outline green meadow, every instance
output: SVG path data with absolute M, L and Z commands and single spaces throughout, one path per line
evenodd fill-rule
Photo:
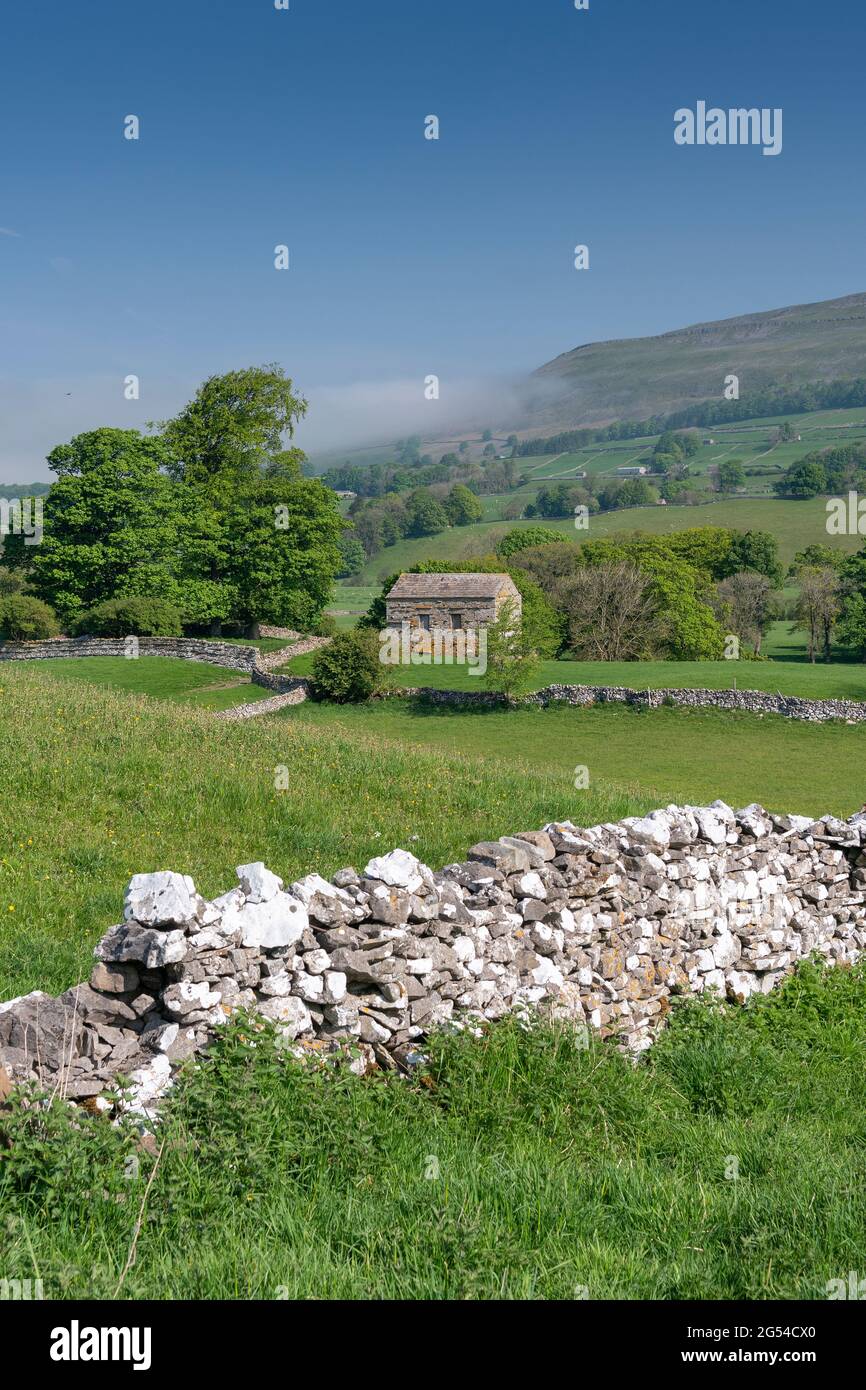
M 64 1106 L 0 1108 L 0 1255 L 5 1278 L 42 1278 L 46 1298 L 309 1299 L 777 1299 L 826 1297 L 827 1283 L 866 1261 L 866 1208 L 862 1190 L 866 971 L 805 967 L 777 993 L 743 1008 L 701 1002 L 675 1007 L 671 1025 L 636 1065 L 599 1040 L 584 1049 L 569 1029 L 500 1022 L 483 1033 L 434 1037 L 414 1078 L 302 1068 L 276 1047 L 267 1028 L 238 1021 L 181 1076 L 159 1128 L 160 1155 L 142 1150 L 134 1130 Z M 473 842 L 565 816 L 586 824 L 638 813 L 670 800 L 759 800 L 776 809 L 847 814 L 863 801 L 866 729 L 663 708 L 649 713 L 619 708 L 454 714 L 399 700 L 346 709 L 310 703 L 245 724 L 219 721 L 201 703 L 219 669 L 154 659 L 100 659 L 0 667 L 0 720 L 5 746 L 21 752 L 0 804 L 0 1000 L 36 987 L 56 992 L 89 973 L 93 944 L 120 915 L 123 889 L 133 872 L 170 868 L 189 873 L 208 897 L 230 887 L 235 864 L 261 858 L 288 881 L 314 869 L 326 874 L 401 844 L 435 866 L 461 857 Z M 589 788 L 574 788 L 576 766 L 589 768 Z M 289 769 L 289 791 L 276 791 L 275 772 Z
M 388 700 L 364 706 L 301 705 L 275 715 L 280 722 L 391 740 L 395 746 L 437 749 L 483 759 L 486 764 L 548 775 L 557 781 L 558 797 L 567 803 L 569 817 L 584 825 L 593 821 L 593 795 L 573 790 L 576 768 L 586 767 L 591 783 L 630 800 L 661 807 L 673 801 L 705 804 L 719 796 L 738 808 L 757 800 L 771 809 L 818 816 L 827 811 L 848 816 L 866 803 L 866 725 L 811 724 L 778 717 L 664 707 L 650 712 L 616 705 L 578 710 L 565 707 L 522 711 L 455 711 L 404 700 Z
M 41 670 L 72 681 L 105 686 L 115 690 L 148 695 L 214 710 L 222 709 L 268 697 L 272 692 L 252 684 L 248 676 L 210 664 L 159 657 L 144 656 L 131 661 L 122 657 L 58 658 L 33 664 Z M 6 666 L 0 669 L 0 683 L 5 682 L 5 674 L 10 668 Z

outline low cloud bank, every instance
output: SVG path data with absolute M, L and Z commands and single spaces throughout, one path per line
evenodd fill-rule
M 295 372 L 295 387 L 309 401 L 309 412 L 297 431 L 295 442 L 313 457 L 372 446 L 390 447 L 396 439 L 410 435 L 443 442 L 478 434 L 488 427 L 499 435 L 525 428 L 530 401 L 536 405 L 540 395 L 555 392 L 556 383 L 505 377 L 461 378 L 443 374 L 438 381 L 438 398 L 427 399 L 425 377 L 311 385 Z M 122 374 L 56 377 L 33 381 L 8 379 L 0 384 L 0 484 L 53 480 L 45 459 L 52 449 L 77 434 L 104 426 L 145 431 L 147 422 L 171 417 L 191 398 L 207 371 L 188 381 L 142 375 L 140 401 L 124 400 Z
M 509 431 L 520 410 L 521 382 L 508 378 L 458 379 L 445 375 L 439 378 L 438 399 L 425 399 L 425 379 L 416 377 L 387 381 L 372 381 L 314 387 L 306 391 L 311 407 L 297 434 L 299 445 L 312 455 L 356 447 L 392 444 L 395 439 L 415 433 L 425 439 L 445 439 L 457 435 L 468 435 L 489 428 L 497 432 Z

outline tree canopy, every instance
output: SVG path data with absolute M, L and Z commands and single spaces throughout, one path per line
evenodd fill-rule
M 29 586 L 71 625 L 82 612 L 110 599 L 133 596 L 161 598 L 175 606 L 187 626 L 204 626 L 218 633 L 223 622 L 244 626 L 262 621 L 308 627 L 318 620 L 341 562 L 340 542 L 344 528 L 333 493 L 319 481 L 301 476 L 302 451 L 284 446 L 307 407 L 280 367 L 266 365 L 208 378 L 185 409 L 153 434 L 105 428 L 87 432 L 54 449 L 47 459 L 57 478 L 45 501 L 43 543 L 25 552 L 16 536 L 6 559 L 28 568 Z

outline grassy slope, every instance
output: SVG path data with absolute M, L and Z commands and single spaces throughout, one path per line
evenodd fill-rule
M 232 1031 L 180 1088 L 161 1131 L 166 1140 L 123 1295 L 132 1298 L 500 1299 L 778 1299 L 826 1297 L 827 1283 L 863 1266 L 866 1201 L 862 1184 L 866 983 L 863 970 L 816 973 L 808 968 L 777 995 L 747 1010 L 686 1009 L 636 1068 L 606 1045 L 580 1050 L 572 1033 L 498 1025 L 485 1036 L 437 1041 L 424 1083 L 304 1072 L 260 1039 L 254 1052 Z M 154 1161 L 107 1123 L 78 1113 L 76 1133 L 62 1108 L 4 1115 L 0 1124 L 10 1141 L 0 1152 L 6 1277 L 43 1277 L 46 1297 L 112 1298 L 117 1288 Z
M 267 719 L 241 725 L 214 720 L 209 713 L 67 679 L 46 664 L 0 670 L 0 714 L 5 748 L 19 750 L 18 774 L 5 777 L 0 809 L 0 1000 L 36 987 L 56 992 L 89 974 L 91 947 L 120 915 L 123 890 L 132 873 L 169 868 L 192 874 L 201 890 L 211 897 L 233 885 L 235 865 L 261 859 L 288 880 L 314 870 L 326 873 L 398 845 L 413 849 L 430 864 L 445 864 L 480 839 L 538 825 L 577 808 L 577 796 L 559 776 L 541 768 L 492 765 L 445 751 L 424 752 L 415 745 L 380 744 L 358 729 L 349 731 Z M 580 804 L 592 821 L 649 808 L 649 799 L 604 789 L 601 782 Z M 274 791 L 274 769 L 288 766 L 292 784 L 285 794 Z
M 213 710 L 222 709 L 268 697 L 272 692 L 253 684 L 241 673 L 209 664 L 158 657 L 142 657 L 135 660 L 111 657 L 57 658 L 32 664 L 35 668 L 74 680 L 107 686 L 113 689 L 175 700 Z M 9 668 L 4 667 L 0 672 L 0 680 Z
M 438 748 L 485 759 L 488 766 L 523 769 L 526 776 L 549 774 L 557 787 L 557 800 L 577 823 L 589 824 L 594 812 L 593 793 L 573 790 L 574 768 L 588 767 L 591 787 L 615 788 L 626 798 L 655 806 L 685 800 L 703 804 L 719 796 L 739 807 L 758 800 L 774 810 L 817 815 L 827 810 L 848 815 L 866 802 L 866 726 L 814 725 L 780 718 L 664 708 L 647 713 L 615 706 L 579 711 L 561 707 L 535 711 L 457 712 L 389 700 L 360 708 L 308 704 L 280 712 L 278 722 L 396 740 L 403 746 Z
M 862 547 L 863 537 L 826 535 L 826 499 L 817 498 L 807 501 L 755 498 L 743 498 L 708 503 L 697 507 L 656 506 L 627 509 L 591 517 L 589 531 L 577 532 L 570 518 L 543 522 L 576 541 L 642 530 L 657 535 L 699 526 L 721 526 L 744 530 L 757 529 L 770 531 L 777 539 L 782 563 L 787 565 L 798 551 L 813 543 L 837 545 L 849 553 Z M 452 528 L 434 537 L 403 540 L 382 551 L 367 562 L 363 572 L 363 582 L 367 584 L 429 558 L 457 559 L 494 550 L 501 537 L 511 529 L 540 524 L 536 521 L 496 522 Z
M 772 495 L 772 484 L 792 462 L 815 450 L 866 440 L 866 412 L 861 408 L 737 422 L 700 431 L 702 438 L 712 437 L 714 444 L 702 446 L 689 462 L 691 487 L 707 493 L 710 510 L 680 507 L 632 509 L 591 519 L 592 535 L 603 535 L 639 527 L 656 533 L 707 524 L 766 528 L 778 537 L 783 560 L 787 563 L 797 551 L 813 540 L 857 549 L 857 538 L 827 538 L 825 498 L 806 503 L 783 501 Z M 364 568 L 365 581 L 406 567 L 434 553 L 443 558 L 459 558 L 491 548 L 509 526 L 536 523 L 503 522 L 504 509 L 517 497 L 526 505 L 547 483 L 572 479 L 579 470 L 599 478 L 614 478 L 618 467 L 636 463 L 652 452 L 656 437 L 589 445 L 577 452 L 519 458 L 518 463 L 527 481 L 508 493 L 482 495 L 483 521 L 475 526 L 451 530 L 431 540 L 404 541 L 372 558 Z M 772 468 L 772 475 L 747 477 L 747 496 L 711 501 L 709 471 L 722 460 L 738 458 L 747 466 Z M 772 438 L 776 426 L 784 417 L 803 438 L 775 445 Z M 547 523 L 573 537 L 573 523 L 567 519 Z
M 866 366 L 866 295 L 860 294 L 812 305 L 800 305 L 682 328 L 659 336 L 595 343 L 577 348 L 544 365 L 537 374 L 546 389 L 515 427 L 546 433 L 546 427 L 565 428 L 603 419 L 639 420 L 676 410 L 699 399 L 717 399 L 733 360 L 742 379 L 755 388 L 781 381 L 796 384 L 862 375 Z

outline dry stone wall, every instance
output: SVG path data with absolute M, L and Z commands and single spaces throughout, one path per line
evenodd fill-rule
M 189 877 L 171 871 L 138 875 L 128 884 L 122 919 L 100 941 L 91 979 L 56 999 L 37 993 L 0 1005 L 0 1059 L 15 1080 L 33 1079 L 56 1093 L 110 1110 L 118 1073 L 130 1079 L 125 1106 L 147 1115 L 170 1084 L 175 1067 L 210 1040 L 239 1009 L 271 1019 L 287 1046 L 300 1055 L 343 1055 L 356 1071 L 375 1066 L 408 1069 L 421 1057 L 424 1037 L 435 1027 L 481 1027 L 511 1010 L 541 1009 L 616 1039 L 636 1054 L 648 1047 L 674 996 L 714 989 L 738 1002 L 772 989 L 805 957 L 816 951 L 832 963 L 854 963 L 866 944 L 866 809 L 847 820 L 771 815 L 755 804 L 736 812 L 719 800 L 708 807 L 675 807 L 583 830 L 566 821 L 474 846 L 465 860 L 434 872 L 402 848 L 325 879 L 314 873 L 287 885 L 260 862 L 239 867 L 237 885 L 208 903 Z
M 625 687 L 553 684 L 519 699 L 520 704 L 545 707 L 559 703 L 577 707 L 608 703 L 618 703 L 656 708 L 666 704 L 689 708 L 709 708 L 763 715 L 774 714 L 811 722 L 824 722 L 838 719 L 849 723 L 866 722 L 866 702 L 830 699 L 816 700 L 749 690 L 727 690 L 663 688 L 643 690 Z M 401 694 L 416 696 L 436 704 L 471 707 L 488 706 L 505 703 L 502 696 L 482 691 L 470 692 L 424 687 L 405 688 Z
M 213 639 L 135 637 L 136 651 L 139 656 L 153 656 L 202 662 L 249 674 L 253 683 L 278 692 L 293 691 L 302 687 L 306 691 L 307 683 L 298 678 L 278 674 L 273 670 L 295 657 L 308 653 L 327 643 L 330 639 L 316 636 L 300 637 L 291 647 L 266 653 L 253 646 L 230 643 Z M 12 643 L 0 644 L 0 660 L 12 661 L 115 656 L 124 657 L 129 655 L 128 638 L 54 638 L 40 642 Z
M 207 639 L 137 637 L 135 641 L 140 655 L 164 657 L 202 662 L 251 673 L 257 668 L 260 654 L 255 647 Z M 81 637 L 52 639 L 40 642 L 0 643 L 0 661 L 34 660 L 105 656 L 127 656 L 127 638 L 105 638 Z
M 667 688 L 642 690 L 628 687 L 552 684 L 517 701 L 522 704 L 543 707 L 562 703 L 576 707 L 607 703 L 619 703 L 657 708 L 665 703 L 688 708 L 709 708 L 763 715 L 773 714 L 810 722 L 841 720 L 851 724 L 866 721 L 866 702 L 834 699 L 816 700 L 749 690 L 724 690 Z M 265 654 L 252 647 L 205 639 L 137 638 L 139 654 L 200 661 L 247 672 L 255 684 L 292 699 L 278 702 L 267 701 L 238 707 L 237 712 L 221 711 L 220 717 L 242 719 L 269 712 L 287 703 L 299 703 L 308 697 L 310 688 L 306 679 L 279 674 L 276 669 L 295 656 L 303 655 L 329 642 L 328 638 L 311 636 L 300 639 L 291 648 Z M 0 644 L 0 660 L 31 660 L 61 657 L 126 656 L 126 640 L 85 638 Z M 409 687 L 388 693 L 388 697 L 419 697 L 432 703 L 467 708 L 508 703 L 501 695 L 482 691 L 460 691 L 427 687 Z M 262 628 L 262 634 L 289 635 L 291 630 Z

